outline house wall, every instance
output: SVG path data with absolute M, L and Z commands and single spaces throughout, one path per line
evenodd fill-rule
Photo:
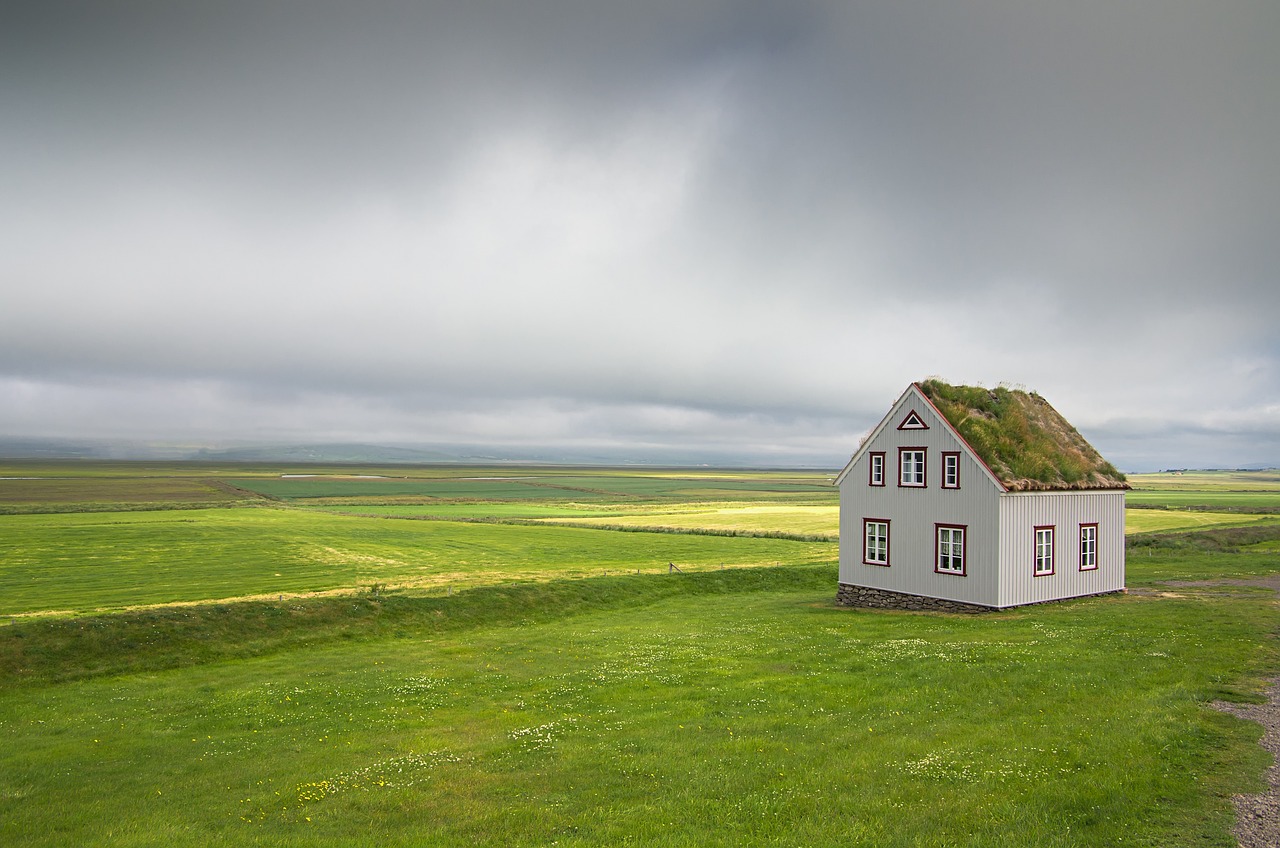
M 908 391 L 891 412 L 840 482 L 840 583 L 988 606 L 998 606 L 999 584 L 997 569 L 999 500 L 1000 490 L 923 398 Z M 936 523 L 965 525 L 966 576 L 935 572 L 936 527 Z M 863 564 L 864 518 L 888 520 L 890 524 L 889 567 Z M 900 488 L 898 447 L 923 447 L 927 451 L 925 488 Z M 942 489 L 942 452 L 960 452 L 960 489 Z M 885 452 L 886 478 L 884 487 L 869 486 L 871 452 Z M 897 430 L 897 425 L 913 409 L 928 426 L 928 430 Z
M 1123 589 L 1125 579 L 1124 494 L 1122 490 L 1100 491 L 1024 493 L 1005 493 L 999 496 L 999 554 L 1003 562 L 998 591 L 998 606 L 1004 607 L 1116 591 Z M 1035 528 L 1039 526 L 1054 526 L 1054 574 L 1035 576 Z M 1080 571 L 1080 524 L 1098 524 L 1097 570 Z

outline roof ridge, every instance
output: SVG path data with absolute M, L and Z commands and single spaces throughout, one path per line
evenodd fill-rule
M 1110 463 L 1055 409 L 1038 393 L 1004 387 L 957 386 L 932 378 L 914 384 L 1008 491 L 1038 491 L 1130 488 L 1124 476 Z

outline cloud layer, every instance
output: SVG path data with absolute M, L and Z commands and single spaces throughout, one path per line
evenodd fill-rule
M 768 459 L 839 464 L 909 381 L 936 374 L 957 382 L 1025 384 L 1046 396 L 1117 464 L 1128 468 L 1280 462 L 1280 247 L 1280 158 L 1280 9 L 1270 3 L 896 4 L 876 10 L 842 4 L 646 3 L 611 9 L 576 2 L 439 4 L 189 3 L 39 4 L 0 36 L 0 434 L 200 440 L 358 440 L 596 446 L 622 459 L 651 449 L 708 447 Z

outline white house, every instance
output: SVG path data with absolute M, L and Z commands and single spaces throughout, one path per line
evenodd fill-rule
M 1125 576 L 1124 518 L 1126 481 L 1038 394 L 1006 389 L 949 385 L 934 379 L 909 386 L 835 479 L 840 491 L 840 554 L 838 602 L 848 605 L 920 609 L 1001 608 L 1123 590 Z

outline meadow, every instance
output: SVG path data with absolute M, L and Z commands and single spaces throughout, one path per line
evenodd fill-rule
M 171 468 L 129 485 L 129 466 L 83 476 L 114 481 L 133 501 L 33 500 L 31 481 L 0 481 L 20 513 L 0 516 L 0 834 L 0 844 L 49 845 L 936 845 L 1230 845 L 1231 793 L 1258 790 L 1265 762 L 1256 727 L 1208 708 L 1211 699 L 1255 700 L 1278 665 L 1275 594 L 1252 586 L 1204 584 L 1280 573 L 1280 532 L 1270 515 L 1218 514 L 1262 523 L 1135 535 L 1125 594 L 975 616 L 875 612 L 834 607 L 835 543 L 816 537 L 835 502 L 824 473 L 501 469 L 327 469 L 322 477 L 280 477 L 307 469 Z M 162 510 L 157 490 L 182 480 L 223 482 L 234 504 Z M 562 526 L 566 518 L 617 525 L 625 530 Z M 1141 509 L 1131 513 L 1182 515 L 1206 511 Z M 1255 489 L 1276 504 L 1280 490 Z

